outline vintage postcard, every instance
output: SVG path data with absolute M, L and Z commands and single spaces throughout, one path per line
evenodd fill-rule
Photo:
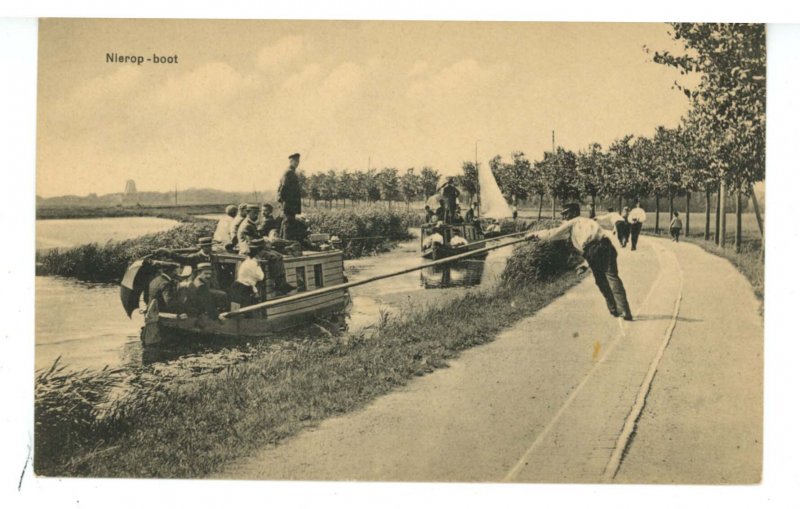
M 35 375 L 34 473 L 42 477 L 145 478 L 507 483 L 760 484 L 762 477 L 763 411 L 766 28 L 763 24 L 101 19 L 43 19 L 39 21 L 36 180 Z

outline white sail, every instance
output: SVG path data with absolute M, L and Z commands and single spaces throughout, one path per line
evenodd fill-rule
M 508 204 L 503 196 L 490 168 L 483 167 L 479 167 L 478 177 L 480 188 L 480 198 L 481 206 L 480 213 L 482 217 L 488 217 L 498 219 L 512 217 L 512 212 Z

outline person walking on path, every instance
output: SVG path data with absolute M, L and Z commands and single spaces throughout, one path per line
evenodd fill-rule
M 642 227 L 646 220 L 646 213 L 641 207 L 640 202 L 637 201 L 636 206 L 634 209 L 630 211 L 628 218 L 630 224 L 631 246 L 631 251 L 636 251 L 638 240 Z
M 281 238 L 287 238 L 285 235 L 290 223 L 294 222 L 295 216 L 301 214 L 302 210 L 302 203 L 301 196 L 302 192 L 299 179 L 296 173 L 300 160 L 300 153 L 295 153 L 289 156 L 289 166 L 285 172 L 281 180 L 278 191 L 278 201 L 283 205 L 283 214 L 284 218 L 281 229 Z
M 562 218 L 565 222 L 554 229 L 535 231 L 526 234 L 525 238 L 529 240 L 569 240 L 587 262 L 592 271 L 597 286 L 605 299 L 610 315 L 617 317 L 621 316 L 628 321 L 633 320 L 624 285 L 618 274 L 617 257 L 617 252 L 610 240 L 596 221 L 588 218 L 580 217 L 580 204 L 570 203 L 562 211 Z
M 599 222 L 603 221 L 607 221 L 612 225 L 616 235 L 622 247 L 626 247 L 627 237 L 626 239 L 628 228 L 627 222 L 623 216 L 610 207 L 607 214 L 596 216 L 594 219 Z
M 673 217 L 671 220 L 669 228 L 672 239 L 675 242 L 679 242 L 679 237 L 682 230 L 682 222 L 679 216 L 678 211 L 673 211 Z

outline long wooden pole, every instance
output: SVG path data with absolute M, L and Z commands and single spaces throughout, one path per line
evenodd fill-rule
M 448 257 L 428 263 L 397 271 L 357 281 L 350 282 L 301 293 L 294 295 L 243 307 L 235 311 L 220 314 L 220 318 L 228 318 L 250 312 L 293 302 L 316 296 L 347 289 L 365 284 L 432 267 L 466 258 L 522 242 L 528 240 L 523 238 L 514 240 L 497 245 L 474 250 L 458 255 Z M 498 237 L 493 240 L 505 237 L 522 235 L 528 232 L 523 231 Z

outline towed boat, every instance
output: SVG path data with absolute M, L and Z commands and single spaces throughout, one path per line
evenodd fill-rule
M 245 314 L 238 314 L 225 320 L 213 319 L 203 316 L 187 316 L 174 310 L 160 310 L 158 301 L 147 297 L 147 288 L 151 280 L 158 275 L 158 267 L 147 259 L 134 261 L 128 268 L 121 282 L 121 298 L 123 306 L 129 317 L 138 309 L 143 296 L 146 302 L 145 321 L 140 337 L 146 347 L 167 341 L 201 337 L 220 338 L 257 338 L 304 324 L 322 318 L 338 321 L 342 318 L 350 302 L 348 290 L 344 289 L 328 292 L 281 304 L 274 278 L 267 272 L 266 261 L 262 262 L 262 268 L 267 277 L 259 291 L 260 295 L 266 295 L 264 302 L 276 301 L 276 305 Z M 300 255 L 283 257 L 287 282 L 297 288 L 296 295 L 346 283 L 342 250 L 304 252 Z M 214 288 L 227 292 L 233 283 L 239 266 L 246 257 L 242 255 L 224 252 L 211 254 Z M 229 311 L 224 304 L 220 306 L 220 313 Z
M 453 225 L 447 224 L 437 225 L 422 225 L 420 237 L 422 256 L 432 260 L 437 260 L 463 254 L 486 247 L 485 238 L 479 226 L 464 223 Z M 486 258 L 486 253 L 476 254 L 475 258 Z M 453 241 L 460 238 L 458 242 Z

